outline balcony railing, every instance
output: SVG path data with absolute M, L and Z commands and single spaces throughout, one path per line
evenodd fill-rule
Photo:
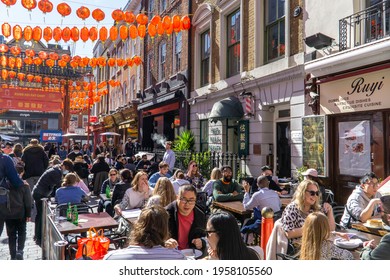
M 385 0 L 364 10 L 339 20 L 339 50 L 341 51 L 355 47 L 390 36 L 390 0 Z

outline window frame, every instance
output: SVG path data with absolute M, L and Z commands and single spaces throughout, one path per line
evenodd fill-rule
M 200 34 L 200 87 L 206 86 L 206 85 L 210 84 L 210 65 L 211 45 L 211 38 L 210 33 L 211 35 L 210 29 L 206 30 Z M 206 43 L 205 37 L 208 33 L 208 53 L 207 57 L 203 55 L 207 52 L 204 52 L 204 47 Z M 204 71 L 206 67 L 207 69 L 207 77 L 205 72 Z
M 285 57 L 285 53 L 286 39 L 285 35 L 286 25 L 286 0 L 277 0 L 275 11 L 275 19 L 270 21 L 269 18 L 271 16 L 269 13 L 269 2 L 275 0 L 266 0 L 265 3 L 265 9 L 264 7 L 265 14 L 264 18 L 265 22 L 265 36 L 264 40 L 265 62 L 271 62 Z M 269 37 L 271 32 L 274 27 L 276 27 L 278 32 L 277 39 L 278 43 L 276 47 L 276 55 L 271 57 L 270 56 L 270 41 Z M 283 15 L 279 15 L 279 1 L 284 1 L 283 11 Z
M 167 52 L 167 43 L 164 39 L 159 45 L 159 69 L 158 73 L 159 81 L 163 80 L 165 77 L 166 73 L 165 66 L 166 68 Z M 165 56 L 164 56 L 163 55 L 163 51 L 165 52 Z M 165 49 L 165 50 L 162 49 L 163 45 Z M 164 60 L 162 58 L 164 57 Z
M 241 34 L 240 30 L 241 26 L 241 11 L 240 6 L 239 8 L 235 10 L 231 13 L 227 15 L 226 20 L 227 24 L 226 29 L 226 56 L 227 60 L 226 75 L 227 78 L 231 77 L 240 73 L 241 53 L 240 55 L 241 49 L 240 51 L 241 45 Z M 239 32 L 237 37 L 237 41 L 233 43 L 229 43 L 229 38 L 230 40 L 233 38 L 230 38 L 229 33 L 230 29 L 234 26 L 230 25 L 231 19 L 236 16 L 236 22 L 235 20 L 236 25 L 238 22 L 238 28 L 234 28 Z M 238 47 L 238 56 L 235 69 L 232 69 L 231 64 L 230 56 L 230 52 L 234 55 L 235 52 L 237 52 L 237 45 Z M 237 14 L 238 16 L 239 14 L 238 19 L 237 18 Z
M 182 44 L 182 33 L 180 32 L 173 36 L 173 46 L 174 44 L 173 53 L 173 72 L 179 72 L 181 68 L 181 57 L 183 45 Z M 177 40 L 180 35 L 180 50 L 178 53 L 178 40 Z
M 209 119 L 200 119 L 199 122 L 200 133 L 199 140 L 200 145 L 199 150 L 201 152 L 205 152 L 209 150 Z

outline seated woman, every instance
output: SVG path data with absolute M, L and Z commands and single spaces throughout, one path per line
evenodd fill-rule
M 77 175 L 73 173 L 69 173 L 67 174 L 66 174 L 63 180 L 62 187 L 56 190 L 55 198 L 58 204 L 75 203 L 80 203 L 86 200 L 87 196 L 87 195 L 80 187 L 76 186 L 77 182 Z
M 114 208 L 116 214 L 121 215 L 122 210 L 129 209 L 140 208 L 144 207 L 146 203 L 148 198 L 152 195 L 153 189 L 149 186 L 148 182 L 148 178 L 146 173 L 141 171 L 137 173 L 132 183 L 132 187 L 126 190 L 126 191 L 121 202 L 115 205 Z
M 317 183 L 311 180 L 303 180 L 298 186 L 296 192 L 295 192 L 293 201 L 287 205 L 282 214 L 281 223 L 282 221 L 282 227 L 285 232 L 288 239 L 299 239 L 302 235 L 302 228 L 306 218 L 309 214 L 313 212 L 322 211 L 328 218 L 329 226 L 331 231 L 335 231 L 335 224 L 332 207 L 329 203 L 324 203 L 322 209 L 320 204 L 321 202 L 321 194 L 319 187 Z
M 210 178 L 210 180 L 206 183 L 202 189 L 202 191 L 206 192 L 208 197 L 212 196 L 213 190 L 213 183 L 217 180 L 221 179 L 222 177 L 222 173 L 220 169 L 216 167 L 211 171 Z
M 191 160 L 188 165 L 188 169 L 186 175 L 185 173 L 184 179 L 188 181 L 191 184 L 198 190 L 200 190 L 203 188 L 204 184 L 204 179 L 202 175 L 199 171 L 198 165 L 195 160 Z
M 208 259 L 231 260 L 257 260 L 261 259 L 261 255 L 258 251 L 262 252 L 260 248 L 257 250 L 246 246 L 242 239 L 237 220 L 229 212 L 219 211 L 221 212 L 216 212 L 211 215 L 207 223 L 206 230 L 209 247 L 208 251 L 209 255 Z
M 331 233 L 329 225 L 328 218 L 323 213 L 319 212 L 315 212 L 308 215 L 304 223 L 302 231 L 302 239 L 300 253 L 300 260 L 330 260 L 332 259 L 349 260 L 353 259 L 353 255 L 350 251 L 336 247 L 333 243 L 329 238 Z
M 110 170 L 109 174 L 109 178 L 103 182 L 100 193 L 102 194 L 106 194 L 106 189 L 109 188 L 111 195 L 113 192 L 114 187 L 118 182 L 119 184 L 118 171 L 114 168 Z M 113 215 L 113 208 L 111 199 L 106 200 L 100 199 L 98 208 L 99 212 L 101 212 L 105 209 L 107 213 L 109 213 L 112 217 Z
M 112 194 L 111 201 L 112 205 L 115 205 L 121 202 L 123 198 L 125 193 L 131 186 L 132 179 L 133 179 L 131 170 L 126 169 L 124 169 L 120 171 L 120 181 L 114 185 L 114 188 Z
M 165 177 L 160 177 L 157 182 L 154 189 L 153 190 L 153 197 L 154 195 L 158 195 L 161 197 L 160 201 L 160 205 L 164 207 L 171 203 L 171 202 L 175 201 L 176 197 L 176 195 L 172 184 L 169 178 Z
M 104 260 L 148 260 L 146 259 L 155 260 L 186 260 L 186 258 L 179 250 L 166 248 L 163 246 L 169 236 L 168 225 L 168 213 L 163 207 L 156 205 L 149 207 L 145 207 L 142 211 L 130 235 L 130 246 L 125 249 L 112 251 L 105 255 Z

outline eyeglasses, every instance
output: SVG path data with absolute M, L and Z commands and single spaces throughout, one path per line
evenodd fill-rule
M 306 192 L 310 193 L 310 196 L 319 196 L 319 191 L 316 191 L 306 190 Z
M 118 174 L 114 173 L 112 174 L 109 175 L 111 176 L 116 176 Z
M 207 236 L 210 236 L 211 233 L 215 233 L 218 231 L 214 230 L 205 230 L 205 234 L 206 232 Z
M 199 166 L 196 164 L 191 165 L 194 167 L 195 167 Z
M 377 187 L 380 185 L 378 183 L 370 182 L 366 182 L 367 185 L 368 183 L 368 185 L 373 187 Z
M 185 204 L 194 205 L 196 202 L 196 200 L 188 200 L 185 198 L 181 197 L 180 200 L 181 202 Z

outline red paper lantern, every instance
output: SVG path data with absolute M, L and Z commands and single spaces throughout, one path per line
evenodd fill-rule
M 12 79 L 16 77 L 16 72 L 14 71 L 9 71 L 9 77 Z
M 25 52 L 26 56 L 32 58 L 35 56 L 35 51 L 32 49 L 26 49 Z
M 123 58 L 118 58 L 116 62 L 118 67 L 122 67 L 126 65 L 126 60 L 122 59 Z
M 9 70 L 3 69 L 1 71 L 1 76 L 3 80 L 6 80 L 7 79 L 9 74 L 8 71 Z
M 105 17 L 105 13 L 102 10 L 97 8 L 98 9 L 93 10 L 92 15 L 93 18 L 98 22 L 102 21 L 102 19 L 103 21 Z
M 89 29 L 87 27 L 83 27 L 80 31 L 80 37 L 83 42 L 86 42 L 89 38 Z
M 139 25 L 146 25 L 148 22 L 148 16 L 144 14 L 139 14 L 136 16 L 136 20 Z
M 32 39 L 33 30 L 31 26 L 26 26 L 24 29 L 23 33 L 24 39 L 25 41 L 30 42 Z
M 128 33 L 128 27 L 126 25 L 122 25 L 121 27 L 120 25 L 119 32 L 120 37 L 123 41 L 127 39 L 129 34 Z
M 185 15 L 187 16 L 183 16 L 181 19 L 182 26 L 183 30 L 189 30 L 191 26 L 191 22 L 189 16 Z
M 48 58 L 45 62 L 47 66 L 51 68 L 55 65 L 55 61 L 54 60 L 49 58 L 49 60 Z
M 36 0 L 22 0 L 21 3 L 22 1 L 22 6 L 27 9 L 31 12 L 31 10 L 36 8 L 37 4 Z
M 132 24 L 132 25 L 129 26 L 129 35 L 131 39 L 135 40 L 138 36 L 138 31 L 136 26 Z
M 124 14 L 124 21 L 129 24 L 131 24 L 135 22 L 136 18 L 133 12 L 127 11 Z
M 63 60 L 59 60 L 58 62 L 58 66 L 62 68 L 66 67 L 67 66 L 67 62 Z
M 65 61 L 67 64 L 71 59 L 71 58 L 68 54 L 64 54 L 61 56 L 61 60 Z
M 178 15 L 174 15 L 172 18 L 172 24 L 174 29 L 180 28 L 180 24 L 181 20 L 179 16 Z
M 117 66 L 116 65 L 116 59 L 114 58 L 110 58 L 107 60 L 107 64 L 111 67 Z
M 77 61 L 78 63 L 81 59 L 82 58 L 78 55 L 77 55 L 73 57 L 73 60 Z
M 10 49 L 11 54 L 15 56 L 17 56 L 21 53 L 21 49 L 20 47 L 15 45 L 16 46 L 12 46 Z
M 76 60 L 72 59 L 69 64 L 70 64 L 70 65 L 73 69 L 77 68 L 79 64 L 78 63 Z
M 73 27 L 71 30 L 71 39 L 75 42 L 77 42 L 79 39 L 79 29 L 77 27 Z
M 20 81 L 23 81 L 25 78 L 25 73 L 18 73 L 17 76 Z
M 148 28 L 147 28 L 149 36 L 153 39 L 155 36 L 157 32 L 157 28 L 155 24 L 149 23 L 148 26 Z
M 84 67 L 87 67 L 89 64 L 90 59 L 87 57 L 82 58 L 81 60 L 83 63 Z
M 60 27 L 56 27 L 55 29 L 54 27 L 53 34 L 53 39 L 57 42 L 59 42 L 62 38 L 62 31 Z
M 42 59 L 41 57 L 36 57 L 33 59 L 33 63 L 37 66 L 41 65 L 43 60 Z M 45 54 L 47 53 L 45 52 L 44 52 Z
M 98 31 L 96 27 L 91 27 L 89 30 L 89 37 L 91 41 L 92 39 L 92 42 L 96 41 L 98 37 Z
M 2 4 L 3 3 L 8 7 L 13 6 L 11 5 L 15 5 L 16 1 L 17 0 L 1 0 Z
M 0 64 L 2 67 L 3 68 L 7 67 L 8 63 L 8 58 L 4 55 L 3 54 L 0 58 Z
M 70 40 L 71 36 L 71 31 L 69 27 L 65 27 L 62 31 L 62 39 L 66 42 L 68 42 Z
M 34 75 L 30 74 L 29 73 L 26 77 L 28 82 L 32 82 L 34 78 Z
M 95 68 L 97 65 L 97 58 L 94 57 L 90 59 L 89 65 L 91 68 Z
M 100 67 L 105 67 L 106 65 L 106 59 L 103 57 L 98 57 L 97 59 L 97 63 L 99 66 Z
M 173 30 L 173 25 L 171 24 L 168 29 L 165 30 L 166 33 L 168 37 L 172 34 Z
M 49 13 L 53 10 L 53 4 L 48 0 L 40 0 L 38 3 L 38 7 L 44 14 Z
M 160 21 L 161 23 L 161 17 L 158 15 L 157 15 L 153 16 L 153 17 L 150 22 L 150 23 L 155 25 L 157 26 Z
M 16 57 L 15 64 L 18 69 L 20 69 L 22 67 L 23 63 L 22 58 L 20 57 Z
M 35 28 L 34 26 L 33 33 L 33 40 L 36 40 L 34 41 L 39 42 L 42 38 L 42 29 L 40 27 L 36 26 Z
M 142 61 L 142 60 L 140 56 L 134 56 L 133 58 L 134 64 L 138 66 L 141 65 Z
M 163 23 L 161 22 L 159 22 L 157 26 L 157 33 L 160 37 L 161 36 L 164 34 L 165 30 L 163 27 Z
M 85 7 L 86 6 L 82 6 L 78 9 L 77 9 L 76 13 L 78 17 L 84 20 L 88 18 L 90 16 L 90 12 L 89 8 Z
M 118 30 L 116 26 L 115 25 L 111 27 L 110 30 L 110 38 L 112 42 L 115 42 L 118 37 Z
M 108 31 L 106 27 L 102 27 L 101 29 L 100 27 L 99 33 L 99 37 L 100 41 L 104 42 L 103 43 L 107 40 L 108 36 Z
M 37 75 L 35 76 L 34 77 L 34 81 L 37 83 L 41 83 L 42 81 L 42 77 Z
M 11 34 L 11 28 L 10 24 L 6 23 L 3 23 L 2 26 L 2 33 L 4 36 L 4 37 L 8 38 Z
M 65 17 L 71 14 L 71 8 L 68 4 L 63 2 L 63 3 L 58 4 L 57 9 L 58 13 L 62 15 L 64 17 Z
M 0 44 L 0 52 L 3 53 L 7 52 L 9 49 L 9 47 L 5 44 Z
M 53 32 L 51 28 L 49 27 L 45 27 L 43 31 L 43 37 L 47 43 L 48 42 L 53 38 Z
M 122 21 L 124 19 L 124 15 L 122 10 L 118 9 L 117 9 L 113 11 L 112 14 L 112 18 L 117 22 Z
M 132 67 L 134 64 L 134 62 L 132 58 L 128 58 L 126 61 L 127 66 Z
M 22 29 L 19 25 L 15 25 L 13 28 L 13 36 L 16 41 L 19 41 L 22 37 L 23 36 L 22 33 Z
M 23 61 L 25 63 L 23 64 L 30 65 L 34 62 L 33 61 L 32 57 L 26 57 L 26 59 L 25 57 Z
M 164 30 L 169 30 L 167 29 L 171 28 L 171 18 L 168 16 L 164 16 L 162 20 L 163 24 L 163 26 Z
M 38 57 L 42 60 L 40 61 L 45 60 L 48 58 L 48 54 L 44 51 L 40 51 L 38 54 Z
M 138 25 L 138 36 L 142 39 L 145 37 L 146 33 L 146 25 Z
M 50 52 L 49 54 L 49 58 L 53 60 L 53 61 L 57 61 L 59 59 L 59 55 L 58 54 L 54 52 Z
M 48 77 L 44 77 L 43 79 L 43 83 L 45 84 L 49 84 L 51 80 L 52 79 Z

